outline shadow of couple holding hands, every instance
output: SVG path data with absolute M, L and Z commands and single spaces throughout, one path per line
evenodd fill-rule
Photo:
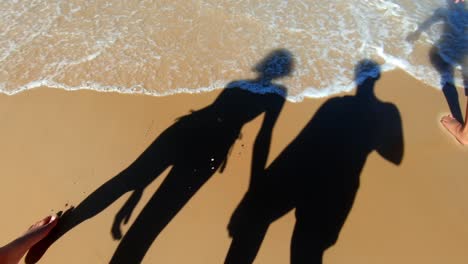
M 296 222 L 291 243 L 291 263 L 321 263 L 323 252 L 335 243 L 341 228 L 352 207 L 359 184 L 359 177 L 368 155 L 375 150 L 384 158 L 395 164 L 400 164 L 403 156 L 403 136 L 400 113 L 394 104 L 380 101 L 374 93 L 375 84 L 380 76 L 380 66 L 371 60 L 364 60 L 358 63 L 355 69 L 355 78 L 358 85 L 356 95 L 330 98 L 318 110 L 293 141 L 267 167 L 267 161 L 274 126 L 285 102 L 287 91 L 284 86 L 274 83 L 276 79 L 289 75 L 294 69 L 293 55 L 283 48 L 272 52 L 253 68 L 259 74 L 257 79 L 235 81 L 229 84 L 211 105 L 182 117 L 158 136 L 154 141 L 130 166 L 98 188 L 74 208 L 65 213 L 51 234 L 31 249 L 26 258 L 27 263 L 36 263 L 54 242 L 76 226 L 98 214 L 127 192 L 132 192 L 130 197 L 116 215 L 111 229 L 112 237 L 121 240 L 109 263 L 140 263 L 153 242 L 168 224 L 193 196 L 217 171 L 223 172 L 231 149 L 239 137 L 243 126 L 264 113 L 263 121 L 254 142 L 249 187 L 244 197 L 232 215 L 228 228 L 232 241 L 224 263 L 253 263 L 270 224 L 291 210 L 295 209 Z M 121 234 L 121 225 L 127 223 L 145 188 L 168 168 L 169 173 L 141 211 L 125 234 Z

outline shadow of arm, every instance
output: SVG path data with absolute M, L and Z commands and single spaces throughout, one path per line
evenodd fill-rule
M 127 201 L 122 207 L 116 215 L 112 226 L 111 231 L 113 238 L 118 240 L 122 238 L 121 226 L 122 224 L 126 224 L 129 220 L 132 214 L 132 213 L 142 196 L 143 190 L 135 190 Z
M 261 178 L 263 174 L 265 169 L 270 147 L 272 136 L 273 129 L 279 115 L 284 104 L 284 99 L 273 101 L 265 113 L 264 119 L 258 134 L 256 138 L 254 143 L 251 170 L 251 178 L 250 182 L 251 186 L 260 177 Z
M 398 110 L 395 106 L 391 105 L 390 111 L 388 116 L 392 118 L 383 118 L 382 121 L 385 125 L 381 126 L 382 130 L 382 139 L 379 144 L 377 148 L 377 152 L 383 157 L 389 161 L 396 165 L 400 165 L 403 159 L 404 151 L 404 144 L 402 124 L 401 117 Z

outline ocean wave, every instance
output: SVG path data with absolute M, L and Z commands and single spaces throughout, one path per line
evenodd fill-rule
M 433 45 L 439 45 L 445 30 L 440 23 L 428 28 L 415 43 L 407 42 L 406 37 L 437 10 L 446 7 L 446 0 L 429 0 L 422 2 L 407 0 L 351 0 L 342 2 L 326 1 L 286 1 L 274 0 L 266 2 L 205 0 L 196 2 L 174 1 L 166 3 L 149 1 L 128 1 L 124 4 L 108 0 L 82 1 L 39 0 L 35 1 L 4 1 L 0 3 L 0 92 L 11 95 L 30 89 L 45 86 L 68 90 L 88 89 L 97 91 L 164 96 L 180 93 L 200 93 L 222 88 L 234 80 L 256 78 L 251 68 L 270 51 L 279 48 L 288 49 L 295 57 L 295 72 L 278 83 L 288 88 L 288 100 L 297 102 L 306 97 L 323 97 L 351 90 L 356 86 L 353 73 L 355 63 L 365 58 L 382 62 L 382 70 L 402 69 L 421 81 L 436 88 L 440 88 L 440 75 L 430 63 L 428 52 Z M 442 49 L 442 56 L 451 56 L 453 49 Z M 457 46 L 457 51 L 464 50 L 466 42 Z M 456 74 L 455 82 L 461 86 L 462 79 Z M 455 23 L 466 25 L 466 21 L 458 19 Z

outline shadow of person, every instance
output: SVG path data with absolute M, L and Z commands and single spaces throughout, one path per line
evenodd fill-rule
M 131 196 L 116 215 L 111 231 L 114 239 L 122 239 L 109 263 L 140 263 L 156 237 L 199 189 L 203 186 L 218 169 L 222 172 L 225 167 L 229 152 L 238 137 L 243 126 L 264 112 L 264 119 L 257 136 L 254 150 L 255 162 L 264 169 L 269 149 L 273 128 L 284 103 L 287 93 L 286 88 L 272 82 L 288 75 L 293 71 L 293 56 L 288 50 L 280 49 L 272 52 L 253 68 L 258 74 L 258 79 L 236 81 L 229 84 L 211 105 L 182 117 L 158 136 L 155 140 L 130 166 L 101 186 L 91 194 L 75 208 L 65 213 L 54 232 L 30 251 L 26 258 L 27 263 L 36 263 L 51 244 L 71 229 L 102 211 L 124 194 L 131 191 Z M 164 171 L 171 166 L 170 172 L 142 210 L 123 238 L 120 229 L 121 225 L 127 223 L 145 188 Z M 256 89 L 255 93 L 250 91 Z
M 296 219 L 291 245 L 291 263 L 322 263 L 323 252 L 335 243 L 341 228 L 353 204 L 359 185 L 359 177 L 368 155 L 375 150 L 384 158 L 395 164 L 400 164 L 403 157 L 403 145 L 402 126 L 399 112 L 395 105 L 381 101 L 374 95 L 374 85 L 380 75 L 380 66 L 371 60 L 364 60 L 358 63 L 355 72 L 358 85 L 356 95 L 331 98 L 322 105 L 310 121 L 292 142 L 288 145 L 262 174 L 254 175 L 248 190 L 232 216 L 228 228 L 232 241 L 225 263 L 252 263 L 254 260 L 270 224 L 294 208 Z
M 454 75 L 454 69 L 459 65 L 462 71 L 462 76 L 464 83 L 465 95 L 468 95 L 468 11 L 463 2 L 455 3 L 454 0 L 447 0 L 447 8 L 440 8 L 434 11 L 433 15 L 420 24 L 416 31 L 410 34 L 407 38 L 408 41 L 414 41 L 418 39 L 421 33 L 427 30 L 435 23 L 443 21 L 443 30 L 439 39 L 432 47 L 429 54 L 430 60 L 433 66 L 441 76 L 441 84 L 443 92 L 450 109 L 450 111 L 454 118 L 463 124 L 463 117 L 458 98 L 458 94 L 455 86 Z

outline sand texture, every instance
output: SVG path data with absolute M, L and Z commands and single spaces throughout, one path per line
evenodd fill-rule
M 18 235 L 37 219 L 78 205 L 89 195 L 133 163 L 163 131 L 172 126 L 177 118 L 213 103 L 221 91 L 202 94 L 157 97 L 86 91 L 68 92 L 56 89 L 39 88 L 12 96 L 0 96 L 0 118 L 2 125 L 0 144 L 1 206 L 3 211 L 1 245 Z M 394 104 L 400 114 L 403 141 L 400 162 L 390 154 L 371 152 L 358 176 L 359 187 L 351 209 L 336 243 L 325 252 L 324 263 L 417 263 L 433 264 L 445 263 L 460 264 L 468 263 L 468 191 L 468 176 L 463 169 L 466 165 L 467 149 L 462 147 L 444 131 L 438 120 L 448 109 L 442 93 L 419 82 L 401 71 L 384 73 L 374 89 L 380 100 Z M 224 171 L 214 173 L 160 233 L 146 253 L 143 263 L 223 263 L 231 241 L 227 229 L 230 218 L 249 186 L 253 147 L 262 124 L 263 114 L 241 128 L 241 137 L 233 145 Z M 41 263 L 108 263 L 120 242 L 112 238 L 111 229 L 114 217 L 132 193 L 128 192 L 112 200 L 111 204 L 101 212 L 71 229 L 51 246 L 42 259 Z M 274 126 L 267 166 L 290 144 L 328 98 L 318 99 L 306 99 L 301 103 L 285 103 Z M 254 263 L 288 263 L 291 237 L 295 222 L 294 209 L 271 224 Z M 127 224 L 122 227 L 124 234 L 164 180 L 169 170 L 170 166 L 144 189 L 143 195 Z M 304 156 L 313 153 L 305 166 L 311 167 L 303 176 L 314 179 L 315 157 L 320 157 L 321 153 L 314 153 L 314 148 L 303 148 Z M 328 138 L 317 151 L 322 151 L 325 143 L 332 151 L 341 140 Z M 320 192 L 326 196 L 313 196 L 322 206 L 336 194 Z M 187 130 L 171 140 L 186 142 L 192 131 Z M 353 150 L 335 153 L 344 160 L 353 160 Z M 201 154 L 214 142 L 197 142 Z M 313 185 L 314 180 L 309 180 L 310 193 L 322 187 Z M 294 179 L 296 175 L 288 175 L 283 171 L 283 179 Z M 463 110 L 466 98 L 461 96 L 460 103 Z M 168 217 L 152 215 L 154 219 Z M 146 169 L 151 173 L 151 162 Z

